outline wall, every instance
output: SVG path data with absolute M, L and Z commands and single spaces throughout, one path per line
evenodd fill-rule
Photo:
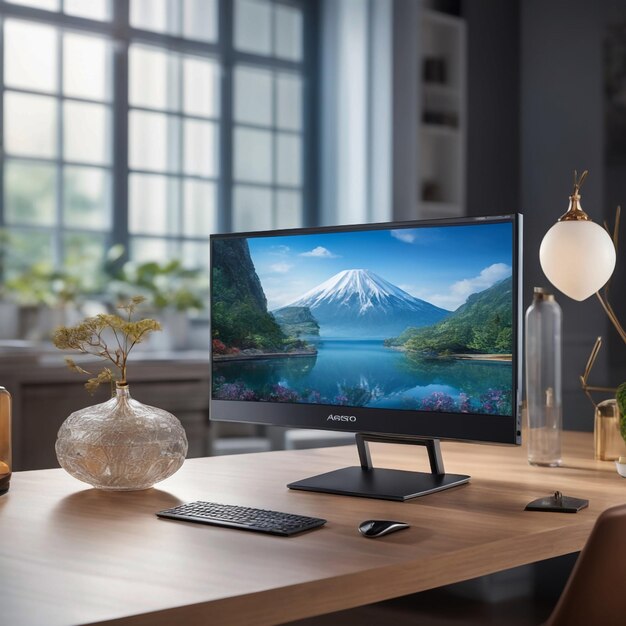
M 519 192 L 520 170 L 520 139 L 519 135 L 520 95 L 519 67 L 520 41 L 519 0 L 468 0 L 463 5 L 463 17 L 467 20 L 468 106 L 467 211 L 469 215 L 503 214 L 519 211 L 521 207 Z
M 538 250 L 543 235 L 567 207 L 573 170 L 589 169 L 590 174 L 583 190 L 582 205 L 594 220 L 602 222 L 605 212 L 612 214 L 615 209 L 605 206 L 604 171 L 603 70 L 602 44 L 607 22 L 626 19 L 626 5 L 620 0 L 550 0 L 522 0 L 521 8 L 521 198 L 525 221 L 525 280 L 527 305 L 533 285 L 548 285 L 538 263 Z M 595 298 L 579 304 L 560 294 L 558 298 L 564 312 L 564 420 L 566 428 L 593 429 L 592 409 L 579 387 L 578 380 L 595 337 L 607 334 L 607 321 Z M 604 385 L 611 382 L 606 348 L 601 354 L 594 372 L 594 383 Z M 624 265 L 623 253 L 617 263 Z
M 393 164 L 392 168 L 393 186 L 393 218 L 398 221 L 415 219 L 415 214 L 418 198 L 416 177 L 418 157 L 418 147 L 416 141 L 418 134 L 418 96 L 417 79 L 420 75 L 421 69 L 418 63 L 418 51 L 416 35 L 419 31 L 418 4 L 412 0 L 393 0 L 393 84 L 395 88 L 393 96 Z

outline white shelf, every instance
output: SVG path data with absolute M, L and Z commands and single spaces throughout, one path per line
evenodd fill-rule
M 449 98 L 459 98 L 461 95 L 459 89 L 456 87 L 445 84 L 430 82 L 424 82 L 422 86 L 423 91 L 426 96 Z
M 467 114 L 466 74 L 467 58 L 465 21 L 461 18 L 423 7 L 419 13 L 417 40 L 418 68 L 417 150 L 418 154 L 416 176 L 418 217 L 431 218 L 457 217 L 465 214 L 466 138 Z M 423 121 L 425 112 L 432 114 L 439 113 L 449 116 L 458 123 L 454 126 Z M 439 65 L 437 77 L 443 82 L 437 82 L 434 73 L 432 82 L 423 81 L 424 69 L 426 62 L 432 63 L 435 71 Z M 436 201 L 422 201 L 423 194 L 439 199 Z
M 441 124 L 422 123 L 421 128 L 422 132 L 428 135 L 439 137 L 444 137 L 458 139 L 459 137 L 459 130 L 458 128 Z

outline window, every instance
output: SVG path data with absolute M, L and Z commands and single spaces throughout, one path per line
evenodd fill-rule
M 85 274 L 95 275 L 102 262 L 107 237 L 111 227 L 111 129 L 110 72 L 111 68 L 110 43 L 101 37 L 61 31 L 48 25 L 8 17 L 3 23 L 4 45 L 4 75 L 3 108 L 4 147 L 3 170 L 4 223 L 10 230 L 13 242 L 7 262 L 9 269 L 19 270 L 34 261 L 51 262 L 55 259 L 70 264 L 80 263 Z
M 303 75 L 299 68 L 304 58 L 302 23 L 302 11 L 292 6 L 255 0 L 235 0 L 234 47 L 241 57 L 235 61 L 234 74 L 233 178 L 232 223 L 234 230 L 248 230 L 296 227 L 303 221 Z M 265 63 L 247 63 L 243 53 L 263 58 Z
M 57 267 L 78 268 L 83 276 L 97 276 L 110 246 L 121 243 L 131 261 L 182 260 L 187 267 L 207 269 L 209 235 L 218 230 L 250 230 L 302 226 L 307 212 L 304 191 L 310 184 L 305 156 L 312 151 L 304 92 L 311 84 L 311 59 L 305 43 L 305 27 L 313 6 L 305 0 L 105 0 L 0 0 L 2 37 L 1 100 L 2 167 L 0 225 L 8 230 L 10 242 L 4 268 L 9 276 L 38 261 Z
M 216 59 L 176 53 L 132 43 L 129 52 L 129 198 L 129 223 L 131 256 L 138 260 L 173 257 L 183 258 L 192 266 L 208 264 L 208 236 L 217 229 L 217 189 L 219 177 L 219 86 L 220 70 Z

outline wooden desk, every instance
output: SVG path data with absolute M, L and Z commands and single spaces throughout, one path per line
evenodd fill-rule
M 107 493 L 89 489 L 59 469 L 15 473 L 9 494 L 0 498 L 0 613 L 3 623 L 14 625 L 58 625 L 100 622 L 135 625 L 184 624 L 273 624 L 366 604 L 472 578 L 581 549 L 597 516 L 605 509 L 626 500 L 626 482 L 616 474 L 613 463 L 593 461 L 592 435 L 585 433 L 567 433 L 565 467 L 552 470 L 528 466 L 524 449 L 452 443 L 442 444 L 447 471 L 472 474 L 471 484 L 402 503 L 291 491 L 284 488 L 287 482 L 356 462 L 355 447 L 194 459 L 156 489 L 132 493 Z M 256 506 L 328 518 L 327 527 L 289 538 L 156 519 L 154 511 L 197 499 Z M 590 498 L 590 507 L 575 515 L 523 512 L 526 502 L 559 489 L 568 495 Z M 426 459 L 410 446 L 372 445 L 375 465 L 425 469 Z M 377 540 L 364 539 L 356 531 L 357 524 L 367 518 L 397 518 L 409 522 L 412 528 Z

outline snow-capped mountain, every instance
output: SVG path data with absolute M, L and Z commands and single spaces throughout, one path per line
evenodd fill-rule
M 410 326 L 418 327 L 433 324 L 449 314 L 449 312 L 417 298 L 374 273 L 365 269 L 343 270 L 309 291 L 287 306 L 308 307 L 319 324 L 321 336 L 358 337 L 384 338 L 397 335 Z

